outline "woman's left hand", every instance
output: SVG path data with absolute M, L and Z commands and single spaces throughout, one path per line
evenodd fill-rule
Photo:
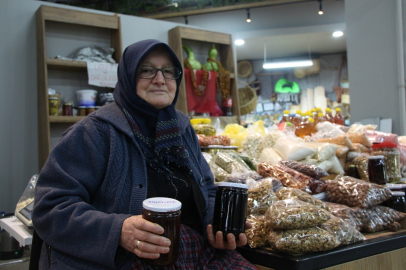
M 208 225 L 207 230 L 208 239 L 210 244 L 214 247 L 220 249 L 227 249 L 232 250 L 236 249 L 237 246 L 243 246 L 247 244 L 247 238 L 245 234 L 240 232 L 239 236 L 239 240 L 237 242 L 233 234 L 229 233 L 227 236 L 227 241 L 223 241 L 223 234 L 220 230 L 214 235 L 213 231 L 213 227 L 212 225 Z M 253 228 L 252 227 L 252 225 L 246 221 L 245 225 L 245 229 Z

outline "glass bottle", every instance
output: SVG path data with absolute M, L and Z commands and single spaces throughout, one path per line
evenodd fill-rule
M 375 156 L 369 156 L 368 159 L 368 171 L 369 181 L 373 183 L 381 185 L 385 185 L 388 181 L 386 174 L 385 166 L 384 157 L 383 155 L 377 155 Z
M 337 108 L 335 109 L 336 113 L 334 117 L 334 123 L 340 125 L 345 125 L 345 122 L 344 118 L 341 113 L 341 108 Z
M 325 117 L 326 121 L 333 123 L 334 123 L 334 119 L 332 115 L 332 110 L 330 108 L 326 108 L 325 111 Z

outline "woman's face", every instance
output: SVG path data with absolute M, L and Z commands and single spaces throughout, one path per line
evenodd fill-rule
M 159 70 L 154 78 L 146 79 L 137 77 L 136 90 L 137 95 L 146 101 L 151 105 L 158 109 L 161 109 L 168 106 L 173 102 L 176 92 L 177 87 L 176 80 L 166 79 L 163 75 Z M 158 49 L 150 52 L 143 60 L 140 66 L 143 65 L 151 66 L 159 69 L 165 67 L 169 67 L 173 66 L 173 65 L 170 59 L 169 53 L 162 49 Z

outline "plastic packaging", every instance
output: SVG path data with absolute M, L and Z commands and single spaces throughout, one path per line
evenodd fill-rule
M 351 223 L 342 219 L 338 217 L 332 216 L 327 222 L 321 225 L 320 224 L 320 228 L 324 229 L 334 235 L 339 242 L 340 242 L 340 245 L 345 245 L 360 242 L 366 239 L 355 227 L 351 225 Z
M 304 229 L 282 230 L 270 230 L 268 237 L 268 242 L 271 246 L 275 250 L 291 254 L 301 254 L 313 252 L 318 252 L 327 251 L 337 247 L 340 243 L 334 235 L 327 231 L 318 227 L 311 228 Z
M 36 184 L 39 176 L 38 174 L 34 174 L 30 179 L 22 195 L 17 203 L 15 211 L 15 215 L 23 224 L 29 228 L 33 228 L 32 218 L 31 218 L 34 205 L 35 191 Z
M 264 148 L 262 151 L 262 152 L 258 159 L 259 162 L 265 162 L 272 165 L 272 164 L 276 164 L 280 162 L 282 159 L 282 157 L 272 148 Z
M 329 202 L 325 202 L 326 205 L 328 205 L 330 213 L 332 213 L 334 216 L 339 217 L 346 221 L 358 231 L 361 231 L 363 224 L 356 214 L 356 210 L 346 205 Z
M 266 221 L 266 219 L 264 215 L 248 215 L 247 218 L 247 222 L 248 222 L 253 226 L 249 229 L 246 229 L 245 232 L 247 239 L 248 244 L 251 248 L 255 248 L 263 246 L 266 246 L 267 242 L 267 237 L 269 234 L 270 229 L 269 225 Z
M 323 209 L 311 204 L 302 201 L 296 198 L 291 199 L 281 200 L 274 203 L 270 206 L 268 211 L 266 212 L 267 222 L 269 222 L 271 228 L 276 229 L 291 229 L 310 228 L 321 224 L 327 221 L 330 217 L 329 212 Z
M 388 188 L 384 187 L 357 179 L 347 176 L 338 176 L 333 180 L 329 181 L 325 192 L 328 199 L 333 202 L 344 204 L 350 206 L 362 207 L 364 208 L 376 205 L 381 203 L 385 201 L 391 197 L 391 192 Z
M 279 189 L 275 194 L 279 200 L 283 200 L 297 197 L 296 198 L 300 200 L 316 206 L 326 210 L 329 210 L 328 206 L 325 203 L 309 194 L 301 190 L 294 188 L 288 188 L 284 187 L 284 188 Z
M 248 214 L 261 215 L 265 214 L 266 212 L 273 203 L 279 200 L 273 191 L 272 178 L 265 178 L 257 181 L 257 185 L 253 188 L 248 188 L 248 199 L 247 212 Z
M 316 151 L 312 148 L 308 147 L 302 143 L 298 142 L 291 138 L 285 137 L 280 137 L 276 142 L 274 148 L 275 151 L 279 154 L 285 159 L 290 160 L 300 160 L 314 155 Z
M 319 179 L 328 175 L 328 173 L 324 170 L 314 165 L 304 163 L 296 161 L 282 160 L 281 159 L 280 163 L 290 168 L 295 170 L 308 176 L 317 179 Z
M 293 170 L 285 166 L 280 164 L 276 164 L 272 165 L 265 163 L 260 163 L 258 166 L 258 173 L 264 177 L 274 177 L 281 181 L 284 186 L 302 189 L 307 189 L 307 184 L 310 179 L 310 177 Z
M 383 205 L 400 212 L 406 213 L 406 205 L 405 192 L 401 191 L 392 191 L 392 197 L 383 203 Z
M 368 168 L 368 159 L 369 155 L 365 154 L 362 154 L 352 160 L 357 167 L 360 178 L 365 181 L 369 181 Z
M 224 181 L 228 174 L 226 171 L 216 164 L 215 164 L 213 160 L 209 160 L 211 161 L 207 164 L 209 164 L 211 172 L 213 173 L 214 178 L 216 182 L 220 182 Z
M 208 136 L 212 135 L 216 135 L 216 131 L 214 127 L 215 126 L 213 126 L 209 124 L 196 124 L 191 126 L 194 128 L 196 134 L 202 134 Z
M 232 157 L 228 154 L 223 152 L 218 152 L 213 156 L 212 161 L 219 166 L 228 173 L 243 172 L 250 171 L 250 169 L 247 164 L 243 161 Z

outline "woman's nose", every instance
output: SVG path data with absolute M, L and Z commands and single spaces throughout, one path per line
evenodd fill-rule
M 154 82 L 165 82 L 165 77 L 163 76 L 163 72 L 160 70 L 158 70 L 156 76 L 154 78 Z

